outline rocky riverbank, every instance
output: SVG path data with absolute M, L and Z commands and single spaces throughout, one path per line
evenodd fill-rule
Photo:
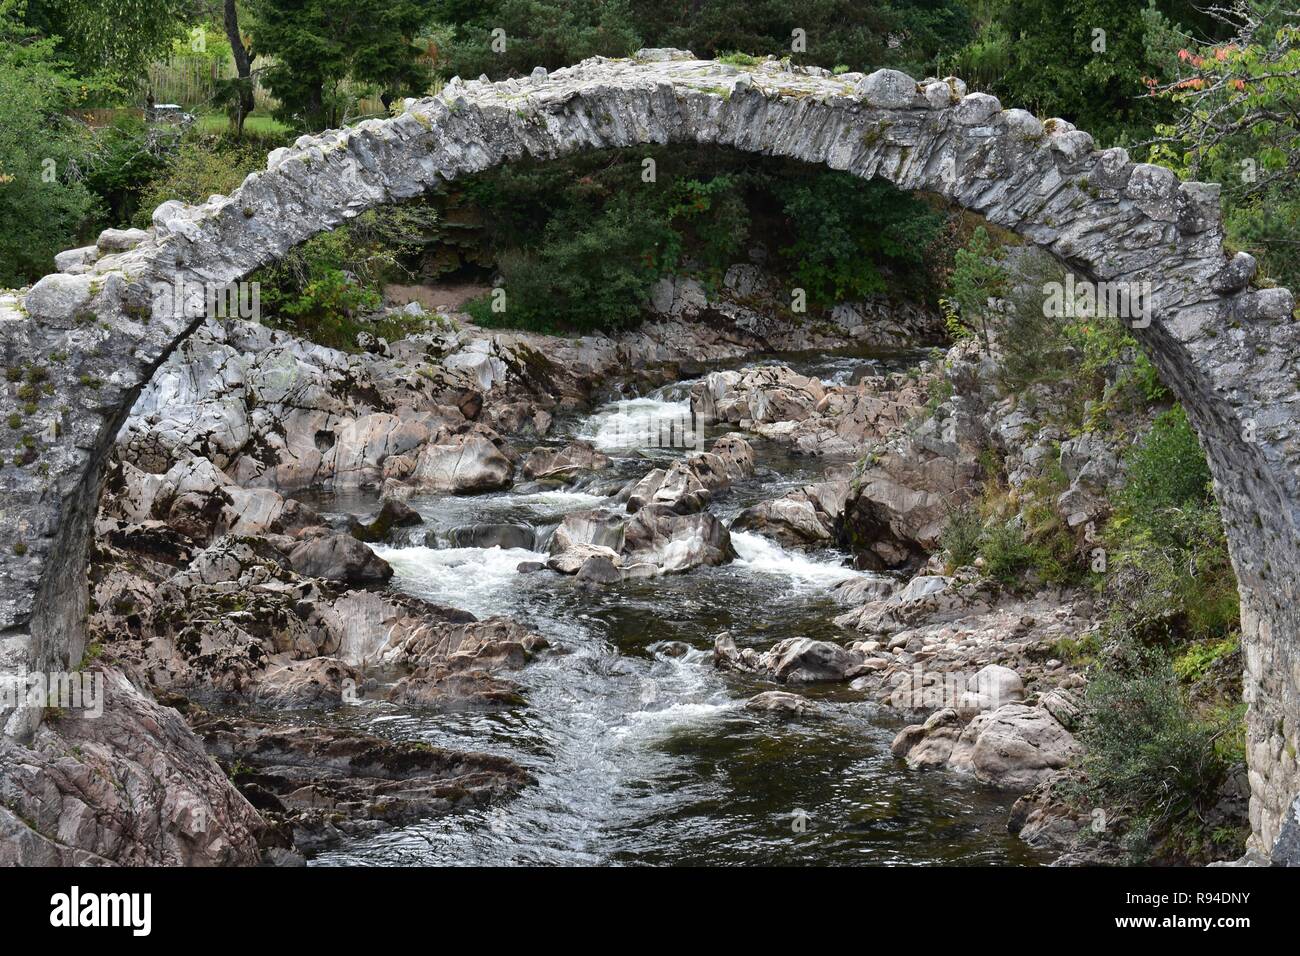
M 872 328 L 867 307 L 842 313 L 843 325 L 817 327 L 772 321 L 732 302 L 708 302 L 700 285 L 682 279 L 655 290 L 664 316 L 631 335 L 573 340 L 522 333 L 488 333 L 458 319 L 430 318 L 429 331 L 395 343 L 371 340 L 356 354 L 339 353 L 254 324 L 211 322 L 189 339 L 146 388 L 121 434 L 98 516 L 91 575 L 90 647 L 83 668 L 104 678 L 109 723 L 50 712 L 38 737 L 24 745 L 6 741 L 5 816 L 7 862 L 251 863 L 264 851 L 279 863 L 368 827 L 391 826 L 471 803 L 502 798 L 527 783 L 530 775 L 509 759 L 384 741 L 322 723 L 316 715 L 367 697 L 434 713 L 507 707 L 521 702 L 520 687 L 508 676 L 548 649 L 545 638 L 506 618 L 483 618 L 383 588 L 393 570 L 370 546 L 421 534 L 421 517 L 400 502 L 414 494 L 485 492 L 523 481 L 550 488 L 599 474 L 607 461 L 586 442 L 528 450 L 519 441 L 547 436 L 556 418 L 590 406 L 595 396 L 667 382 L 703 361 L 731 360 L 756 351 L 842 346 L 869 333 L 911 338 L 923 333 L 915 325 Z M 636 512 L 611 549 L 600 513 L 569 518 L 551 540 L 548 566 L 592 583 L 683 570 L 733 558 L 726 527 L 702 509 L 711 491 L 753 470 L 752 453 L 742 438 L 718 440 L 712 450 L 648 473 L 611 499 L 611 508 Z M 331 523 L 293 493 L 378 491 L 384 505 L 367 520 Z M 159 814 L 143 828 L 113 790 L 74 783 L 134 773 Z M 727 279 L 751 296 L 755 279 L 739 267 Z M 163 800 L 162 788 L 179 774 L 191 782 Z M 264 715 L 225 718 L 204 708 Z M 109 742 L 130 737 L 131 749 L 118 753 Z M 71 838 L 55 837 L 77 819 Z M 480 539 L 493 528 L 464 529 Z
M 817 722 L 829 717 L 811 687 L 841 685 L 850 698 L 907 720 L 890 749 L 910 770 L 953 774 L 995 791 L 1030 793 L 1010 821 L 1034 845 L 1069 851 L 1082 825 L 1054 790 L 1081 749 L 1074 735 L 1085 677 L 1060 650 L 1097 629 L 1101 612 L 1090 589 L 1030 579 L 1009 584 L 955 560 L 942 538 L 953 513 L 976 494 L 994 448 L 1012 489 L 1033 496 L 1038 465 L 1051 458 L 1064 483 L 1046 502 L 1086 553 L 1088 530 L 1120 475 L 1118 454 L 1089 433 L 1075 438 L 1038 427 L 998 384 L 996 357 L 972 341 L 891 368 L 863 361 L 827 380 L 778 362 L 743 365 L 744 355 L 807 352 L 927 337 L 913 321 L 873 324 L 865 308 L 838 310 L 836 324 L 775 321 L 683 279 L 656 290 L 660 318 L 625 336 L 576 339 L 478 329 L 459 316 L 431 318 L 428 330 L 397 342 L 368 340 L 357 354 L 335 352 L 256 324 L 208 323 L 154 377 L 122 431 L 98 516 L 91 575 L 91 649 L 85 666 L 106 676 L 110 709 L 139 752 L 117 754 L 94 722 L 54 715 L 30 745 L 5 744 L 22 774 L 5 776 L 5 818 L 13 860 L 208 863 L 290 862 L 348 840 L 457 809 L 498 803 L 537 783 L 535 773 L 512 757 L 373 736 L 330 717 L 359 703 L 430 715 L 487 714 L 531 706 L 522 673 L 568 648 L 511 615 L 481 615 L 396 588 L 392 562 L 408 548 L 499 553 L 516 575 L 571 580 L 588 595 L 743 562 L 758 567 L 761 547 L 827 556 L 825 594 L 834 604 L 813 635 L 790 633 L 765 645 L 731 628 L 711 636 L 714 667 L 752 687 L 743 706 L 754 715 Z M 576 437 L 569 423 L 596 404 L 698 376 L 679 393 L 687 453 L 628 458 L 620 408 L 590 437 Z M 550 524 L 491 519 L 435 528 L 412 502 L 505 493 L 568 496 L 575 501 Z M 102 772 L 120 778 L 123 760 L 151 792 L 178 774 L 189 782 L 165 800 L 151 827 L 139 827 L 113 790 L 76 784 Z M 783 449 L 811 480 L 772 487 L 771 449 Z M 735 267 L 726 288 L 749 295 L 761 277 Z M 665 662 L 699 653 L 681 641 L 654 645 Z M 87 820 L 71 839 L 55 839 L 51 826 L 71 817 Z M 341 515 L 330 503 L 350 495 L 368 503 Z M 142 758 L 149 750 L 167 751 L 162 766 Z

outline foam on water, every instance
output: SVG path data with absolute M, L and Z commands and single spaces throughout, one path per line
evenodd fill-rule
M 575 435 L 606 451 L 675 448 L 686 450 L 702 450 L 703 432 L 696 432 L 688 400 L 668 401 L 657 398 L 638 398 L 608 404 L 600 409 L 584 422 Z
M 687 726 L 699 726 L 737 709 L 740 702 L 729 697 L 713 666 L 712 652 L 692 649 L 680 657 L 657 659 L 642 679 L 637 699 L 641 707 L 626 711 L 623 724 L 613 729 L 614 736 L 624 745 L 641 744 Z
M 406 547 L 401 548 L 376 545 L 373 550 L 393 566 L 397 584 L 403 590 L 429 601 L 446 604 L 483 616 L 506 612 L 511 587 L 521 578 L 516 568 L 523 561 L 546 561 L 546 553 L 517 548 L 507 549 Z
M 735 565 L 757 573 L 783 575 L 792 578 L 797 583 L 813 586 L 827 587 L 845 580 L 861 577 L 864 573 L 843 566 L 834 559 L 816 558 L 797 552 L 788 551 L 774 541 L 759 534 L 741 531 L 731 531 L 731 539 L 738 555 Z

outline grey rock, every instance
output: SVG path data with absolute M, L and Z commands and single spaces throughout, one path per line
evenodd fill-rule
M 622 580 L 622 572 L 609 555 L 595 554 L 586 558 L 578 569 L 576 577 L 580 581 L 588 581 L 599 584 L 606 584 L 615 583 Z
M 536 532 L 527 525 L 496 523 L 463 526 L 454 528 L 447 532 L 446 539 L 450 546 L 468 548 L 493 548 L 534 550 L 536 543 Z M 436 546 L 436 540 L 429 542 L 430 546 Z
M 354 518 L 349 523 L 349 532 L 360 541 L 372 543 L 389 540 L 394 529 L 410 527 L 421 524 L 423 520 L 419 513 L 403 502 L 392 499 L 385 499 L 382 504 L 380 510 L 373 519 L 364 523 Z
M 1300 795 L 1297 795 L 1291 802 L 1283 819 L 1279 834 L 1271 850 L 1270 861 L 1273 866 L 1290 867 L 1300 867 Z
M 294 570 L 303 575 L 348 584 L 374 584 L 386 582 L 393 574 L 392 567 L 366 545 L 350 535 L 335 533 L 302 542 L 288 556 Z
M 752 712 L 768 714 L 786 719 L 798 719 L 821 720 L 827 716 L 823 709 L 810 700 L 797 694 L 781 691 L 764 691 L 748 699 L 744 705 L 745 709 Z
M 570 481 L 581 475 L 602 471 L 610 465 L 609 458 L 595 449 L 588 441 L 574 441 L 560 449 L 540 448 L 533 449 L 523 467 L 523 476 L 528 479 L 544 479 Z
M 241 766 L 248 771 L 246 788 L 257 800 L 265 815 L 293 832 L 299 850 L 319 850 L 353 834 L 373 833 L 379 828 L 408 825 L 468 805 L 479 805 L 510 796 L 533 781 L 528 773 L 509 758 L 481 753 L 450 750 L 421 742 L 384 740 L 344 728 L 262 724 L 252 720 L 206 718 L 195 725 L 209 753 L 225 767 Z
M 896 70 L 880 69 L 865 77 L 859 85 L 859 92 L 865 102 L 874 107 L 885 109 L 904 109 L 912 106 L 917 97 L 917 82 L 909 76 Z
M 0 866 L 179 866 L 256 865 L 259 839 L 267 824 L 212 760 L 179 713 L 140 692 L 117 669 L 97 668 L 91 672 L 103 679 L 103 713 L 71 709 L 58 719 L 46 722 L 27 745 L 0 736 Z
M 1068 764 L 1078 751 L 1078 746 L 1068 731 L 1046 710 L 1015 703 L 980 714 L 964 726 L 958 711 L 950 708 L 937 711 L 922 724 L 910 726 L 897 735 L 891 746 L 895 755 L 904 758 L 912 769 L 943 768 L 973 775 L 981 782 L 1002 789 L 1024 791 L 1031 790 Z
M 1257 272 L 1257 260 L 1248 253 L 1238 251 L 1211 280 L 1211 289 L 1220 294 L 1227 294 L 1245 289 L 1254 278 Z

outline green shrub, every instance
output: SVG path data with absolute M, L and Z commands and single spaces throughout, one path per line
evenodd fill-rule
M 481 209 L 483 243 L 504 279 L 508 311 L 484 316 L 488 321 L 533 328 L 582 330 L 625 327 L 642 316 L 646 292 L 657 278 L 669 272 L 694 274 L 712 286 L 743 253 L 751 235 L 759 235 L 774 253 L 767 264 L 788 286 L 804 288 L 812 307 L 879 291 L 908 292 L 925 298 L 938 282 L 928 250 L 939 238 L 943 214 L 882 182 L 862 182 L 847 174 L 719 150 L 654 148 L 581 155 L 560 162 L 512 164 L 473 178 L 462 187 L 469 203 Z M 654 180 L 646 180 L 647 159 L 655 162 Z
M 1119 318 L 1104 316 L 1085 317 L 1045 315 L 1046 288 L 1049 283 L 1065 283 L 1066 273 L 1060 263 L 1040 251 L 1029 251 L 1016 258 L 1014 269 L 1009 271 L 1006 316 L 993 319 L 1002 328 L 999 340 L 1002 356 L 998 379 L 1007 393 L 1020 393 L 1036 384 L 1048 384 L 1065 399 L 1060 423 L 1082 431 L 1107 428 L 1109 411 L 1143 407 L 1168 396 L 1153 366 Z M 1091 416 L 1084 414 L 1091 405 Z
M 91 153 L 84 162 L 85 183 L 100 199 L 109 223 L 113 225 L 126 225 L 137 214 L 143 187 L 166 167 L 166 156 L 152 140 L 148 129 L 140 118 L 129 116 L 117 120 L 110 126 L 95 134 Z
M 1157 417 L 1148 435 L 1125 456 L 1126 483 L 1119 497 L 1119 504 L 1126 516 L 1143 528 L 1166 538 L 1180 539 L 1179 527 L 1169 527 L 1173 513 L 1191 508 L 1203 508 L 1213 502 L 1209 467 L 1196 435 L 1182 408 L 1178 407 Z
M 1180 854 L 1212 852 L 1215 834 L 1206 839 L 1201 823 L 1207 810 L 1217 802 L 1219 790 L 1234 767 L 1234 748 L 1220 747 L 1220 740 L 1236 735 L 1239 714 L 1232 712 L 1214 714 L 1208 719 L 1194 712 L 1166 658 L 1123 642 L 1113 650 L 1109 662 L 1093 674 L 1088 687 L 1079 738 L 1085 749 L 1080 763 L 1086 778 L 1084 798 L 1096 805 L 1125 807 L 1134 818 L 1127 842 L 1131 854 L 1140 859 L 1158 856 L 1167 842 L 1178 845 Z
M 1152 643 L 1173 643 L 1190 640 L 1222 640 L 1237 630 L 1240 619 L 1239 596 L 1218 509 L 1214 505 L 1198 509 L 1165 512 L 1168 525 L 1158 531 L 1136 530 L 1121 523 L 1113 523 L 1107 534 L 1111 545 L 1111 566 L 1115 585 L 1111 590 L 1110 612 L 1118 628 Z
M 52 270 L 54 254 L 78 244 L 78 235 L 95 209 L 96 199 L 73 169 L 82 166 L 92 137 L 70 114 L 82 101 L 87 88 L 84 81 L 72 75 L 56 51 L 56 41 L 24 26 L 24 6 L 5 3 L 0 4 L 0 224 L 0 288 L 25 285 Z
M 951 512 L 941 538 L 941 545 L 948 553 L 951 569 L 971 564 L 979 553 L 984 530 L 982 521 L 977 510 L 969 506 L 964 506 Z
M 986 228 L 981 225 L 975 229 L 966 245 L 956 251 L 953 268 L 949 277 L 947 299 L 951 307 L 955 307 L 955 316 L 948 324 L 958 324 L 970 334 L 978 334 L 987 346 L 992 316 L 988 300 L 1005 298 L 1011 287 L 1010 275 L 1002 263 L 1003 251 L 991 238 Z
M 1101 635 L 1098 630 L 1091 630 L 1075 638 L 1062 638 L 1053 643 L 1051 651 L 1053 657 L 1060 659 L 1076 667 L 1083 666 L 1092 663 L 1102 648 Z
M 1009 492 L 992 477 L 986 482 L 977 507 L 983 519 L 984 529 L 978 540 L 978 552 L 985 576 L 1009 588 L 1020 589 L 1026 585 L 1078 583 L 1083 574 L 1074 536 L 1056 511 L 1053 502 L 1063 482 L 1063 476 L 1049 472 L 1043 476 L 1027 481 L 1014 493 Z M 996 466 L 985 464 L 985 474 L 997 475 Z
M 545 330 L 566 329 L 578 330 L 615 329 L 630 326 L 639 318 L 652 284 L 661 274 L 660 261 L 670 256 L 674 237 L 665 220 L 640 217 L 629 201 L 618 197 L 593 220 L 581 226 L 566 218 L 553 220 L 544 231 L 540 248 L 507 251 L 498 262 L 506 295 L 506 311 L 497 317 L 513 326 Z
M 1008 586 L 1015 586 L 1022 583 L 1024 576 L 1035 564 L 1038 554 L 1025 537 L 1023 530 L 1013 520 L 994 524 L 984 532 L 980 545 L 979 552 L 985 563 L 984 571 L 990 578 Z
M 252 137 L 237 145 L 224 136 L 205 136 L 183 142 L 139 192 L 138 207 L 134 214 L 136 226 L 148 226 L 153 212 L 162 202 L 173 199 L 192 204 L 203 203 L 213 194 L 227 195 L 241 184 L 248 174 L 265 168 L 267 149 L 281 144 Z
M 260 284 L 260 303 L 265 321 L 322 345 L 343 350 L 356 350 L 358 333 L 365 332 L 391 339 L 424 327 L 424 320 L 392 315 L 379 319 L 366 317 L 383 306 L 382 287 L 387 280 L 409 276 L 405 264 L 424 247 L 424 235 L 437 218 L 429 205 L 417 203 L 368 211 L 345 226 L 312 238 L 251 277 Z
M 1194 683 L 1206 677 L 1219 661 L 1234 654 L 1240 650 L 1240 641 L 1237 634 L 1221 640 L 1203 640 L 1188 645 L 1174 660 L 1172 665 L 1175 674 L 1183 683 Z
M 277 314 L 278 324 L 291 327 L 295 332 L 319 344 L 346 350 L 355 349 L 357 335 L 364 327 L 359 320 L 361 313 L 377 310 L 382 303 L 377 293 L 349 279 L 340 269 L 327 269 L 312 278 L 297 297 L 283 301 Z
M 1117 511 L 1106 532 L 1116 584 L 1112 589 L 1111 614 L 1118 629 L 1152 643 L 1227 640 L 1239 628 L 1239 595 L 1218 507 L 1212 495 L 1208 465 L 1196 437 L 1181 407 L 1159 416 L 1148 434 L 1126 453 L 1126 483 L 1117 496 Z
M 943 217 L 921 201 L 879 180 L 864 182 L 846 173 L 821 171 L 804 177 L 773 179 L 771 188 L 779 199 L 792 240 L 779 250 L 798 286 L 805 289 L 811 303 L 826 306 L 887 291 L 891 275 L 896 285 L 916 290 L 924 285 L 926 253 L 942 232 Z
M 727 52 L 716 57 L 717 61 L 739 67 L 749 67 L 757 65 L 762 62 L 762 59 L 742 52 Z

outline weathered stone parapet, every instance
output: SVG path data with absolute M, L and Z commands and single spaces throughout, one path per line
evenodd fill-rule
M 590 150 L 673 143 L 716 145 L 811 162 L 943 196 L 1046 249 L 1088 279 L 1150 285 L 1154 314 L 1134 331 L 1165 380 L 1186 406 L 1209 452 L 1242 589 L 1251 736 L 1254 840 L 1265 849 L 1276 836 L 1283 807 L 1300 787 L 1295 758 L 1300 701 L 1294 581 L 1300 562 L 1300 432 L 1296 427 L 1300 392 L 1288 364 L 1300 348 L 1290 292 L 1249 288 L 1254 262 L 1223 253 L 1217 186 L 1183 182 L 1165 168 L 1133 163 L 1123 149 L 1096 150 L 1091 136 L 1058 119 L 1041 120 L 950 78 L 916 82 L 898 71 L 836 75 L 769 61 L 748 69 L 697 59 L 682 51 L 653 50 L 622 61 L 596 57 L 566 69 L 495 83 L 454 79 L 437 97 L 408 102 L 400 115 L 300 139 L 270 154 L 266 170 L 250 175 L 234 193 L 193 206 L 167 201 L 153 213 L 151 230 L 107 230 L 95 245 L 59 255 L 59 270 L 23 293 L 0 294 L 0 335 L 8 377 L 1 413 L 18 417 L 22 446 L 0 468 L 0 633 L 10 671 L 25 653 L 33 666 L 73 666 L 83 653 L 85 555 L 101 472 L 114 436 L 143 382 L 202 316 L 204 288 L 239 280 L 313 235 L 337 226 L 367 209 L 420 195 L 444 182 L 520 158 L 548 159 Z M 160 309 L 159 287 L 184 290 Z

